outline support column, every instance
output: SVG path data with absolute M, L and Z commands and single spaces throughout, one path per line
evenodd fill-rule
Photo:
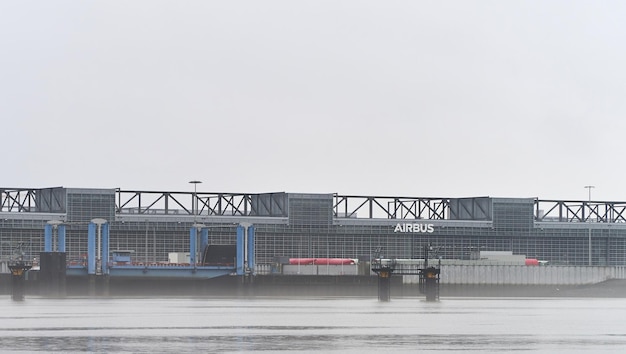
M 23 301 L 25 293 L 25 274 L 31 267 L 31 265 L 25 262 L 21 261 L 17 261 L 9 263 L 9 268 L 11 272 L 12 276 L 12 300 L 17 301 Z
M 44 252 L 65 252 L 65 225 L 62 225 L 62 221 L 58 220 L 50 220 L 44 227 Z
M 419 289 L 421 293 L 425 295 L 427 301 L 435 301 L 439 300 L 439 285 L 440 275 L 441 259 L 439 259 L 439 263 L 438 267 L 428 266 L 429 252 L 432 248 L 430 244 L 424 246 L 424 258 L 425 260 L 423 269 L 419 269 Z
M 245 229 L 242 225 L 238 225 L 236 232 L 236 275 L 244 275 L 245 271 L 244 267 L 245 257 L 245 244 L 244 246 L 245 238 Z
M 390 302 L 391 278 L 391 272 L 387 270 L 381 270 L 378 274 L 378 300 L 384 302 Z
M 205 227 L 200 230 L 201 232 L 200 238 L 201 238 L 200 244 L 200 248 L 199 253 L 200 253 L 199 260 L 201 263 L 203 260 L 204 253 L 208 245 L 209 239 L 208 232 L 208 228 Z
M 437 301 L 439 298 L 439 279 L 440 269 L 433 267 L 429 267 L 424 269 L 420 269 L 419 280 L 419 288 L 420 292 L 426 296 L 426 301 Z
M 201 245 L 205 243 L 204 237 L 206 233 L 206 242 L 208 245 L 208 230 L 206 229 L 206 225 L 197 223 L 195 223 L 190 230 L 190 265 L 194 266 L 201 265 L 201 254 L 204 250 L 204 246 Z M 200 240 L 200 245 L 198 244 Z
M 49 220 L 45 226 L 44 231 L 44 251 L 39 254 L 40 263 L 39 282 L 39 289 L 41 294 L 45 296 L 59 297 L 65 296 L 66 290 L 66 271 L 67 267 L 65 249 L 65 244 L 66 228 L 60 220 Z
M 52 243 L 53 225 L 49 223 L 44 226 L 44 252 L 52 252 Z
M 102 237 L 101 254 L 100 253 L 101 260 L 101 274 L 108 275 L 109 273 L 109 225 L 110 224 L 106 223 L 101 226 Z
M 256 274 L 255 273 L 255 227 L 251 225 L 247 230 L 247 246 L 246 244 L 247 252 L 247 272 L 252 275 Z
M 388 259 L 382 259 L 377 257 L 371 262 L 371 270 L 377 274 L 378 280 L 378 300 L 381 301 L 386 302 L 390 301 L 391 281 L 392 274 L 395 270 L 396 266 L 396 260 Z
M 88 275 L 95 275 L 96 271 L 96 224 L 90 223 L 88 226 L 88 242 L 87 263 Z
M 58 251 L 64 253 L 66 252 L 66 242 L 65 244 L 66 238 L 66 229 L 65 225 L 58 225 L 57 229 L 58 237 Z
M 197 228 L 193 225 L 190 230 L 190 265 L 192 266 L 196 266 L 197 258 Z
M 97 218 L 92 220 L 88 227 L 88 288 L 90 295 L 107 294 L 109 290 L 108 287 L 108 275 L 109 271 L 108 267 L 109 251 L 109 227 L 107 219 Z

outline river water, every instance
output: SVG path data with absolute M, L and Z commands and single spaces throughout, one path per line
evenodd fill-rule
M 9 296 L 1 296 L 0 301 L 0 352 L 127 353 L 200 353 L 291 352 L 382 353 L 435 352 L 492 353 L 513 352 L 570 353 L 626 353 L 626 299 L 572 298 L 445 298 L 433 303 L 417 298 L 396 298 L 386 304 L 370 298 L 184 298 L 73 298 L 53 299 L 28 297 L 22 302 L 13 302 Z

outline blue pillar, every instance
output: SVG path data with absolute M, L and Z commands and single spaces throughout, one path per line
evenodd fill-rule
M 87 258 L 88 266 L 88 274 L 94 275 L 96 272 L 96 231 L 97 225 L 94 223 L 90 223 L 88 226 L 88 260 Z
M 102 230 L 101 231 L 101 243 L 102 241 L 101 250 L 102 274 L 109 274 L 109 264 L 108 266 L 109 260 L 109 225 L 110 224 L 106 223 L 101 226 Z
M 44 251 L 47 252 L 52 252 L 52 241 L 53 225 L 49 224 L 46 224 L 44 230 Z
M 65 246 L 66 236 L 66 229 L 65 225 L 58 225 L 57 229 L 58 235 L 58 251 L 61 252 L 66 252 Z
M 200 254 L 203 255 L 205 250 L 208 245 L 208 228 L 202 228 L 201 231 L 201 245 Z M 202 256 L 200 256 L 200 261 L 202 260 Z
M 241 225 L 237 227 L 236 250 L 237 248 L 236 255 L 236 275 L 243 275 L 244 273 L 244 237 L 245 229 Z
M 197 229 L 194 225 L 190 230 L 190 263 L 193 267 L 194 266 L 196 265 L 196 255 L 197 235 Z
M 252 274 L 254 274 L 255 260 L 255 227 L 253 226 L 249 226 L 248 228 L 247 243 L 248 263 L 248 267 L 250 270 Z

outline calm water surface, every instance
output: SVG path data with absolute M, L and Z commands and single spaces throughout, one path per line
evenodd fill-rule
M 256 298 L 252 299 L 196 298 L 78 298 L 50 299 L 30 297 L 23 302 L 13 302 L 8 295 L 0 298 L 0 352 L 12 352 L 188 353 L 267 352 L 326 352 L 349 353 L 432 352 L 495 353 L 507 352 L 584 353 L 626 353 L 626 299 L 490 298 L 446 298 L 436 303 L 430 303 L 418 298 L 397 298 L 388 303 L 379 303 L 376 299 L 358 298 Z

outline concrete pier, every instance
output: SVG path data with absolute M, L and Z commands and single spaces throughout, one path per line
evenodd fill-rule
M 62 297 L 66 295 L 66 254 L 63 252 L 40 252 L 40 267 L 39 276 L 41 284 L 40 287 L 40 292 L 42 296 L 55 297 Z
M 11 272 L 12 286 L 12 299 L 15 301 L 23 301 L 25 294 L 25 275 L 28 270 L 31 269 L 31 265 L 25 262 L 21 261 L 18 261 L 9 263 L 9 268 Z

